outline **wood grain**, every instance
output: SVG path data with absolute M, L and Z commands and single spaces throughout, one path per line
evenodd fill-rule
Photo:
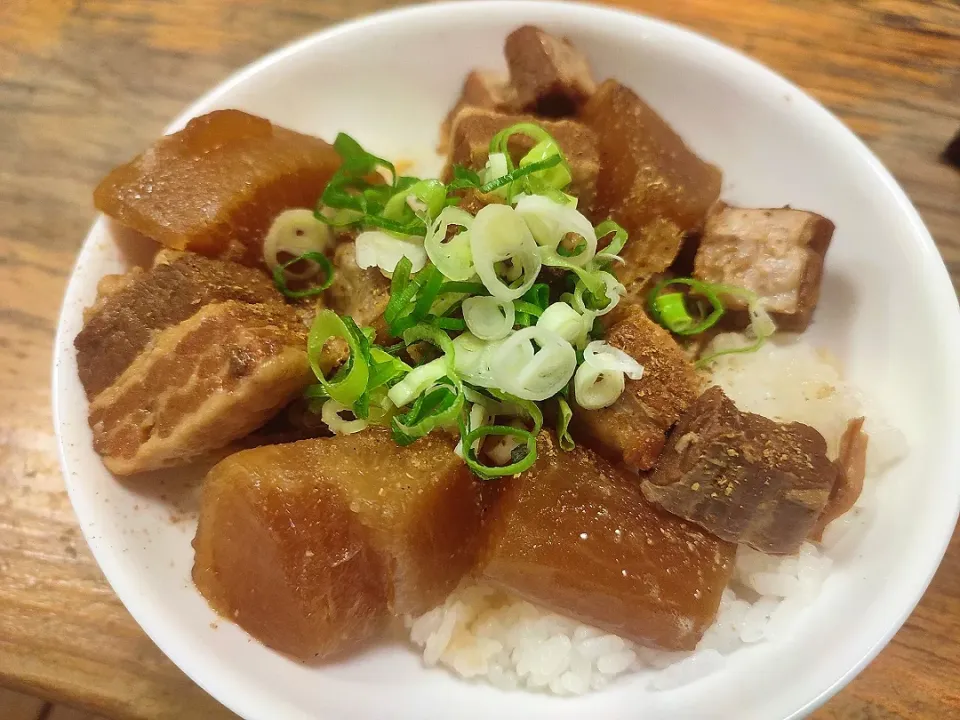
M 184 105 L 238 67 L 304 33 L 342 19 L 400 3 L 377 0 L 0 0 L 0 423 L 0 684 L 116 718 L 198 720 L 232 717 L 173 667 L 134 624 L 104 581 L 79 534 L 58 470 L 50 413 L 49 371 L 52 339 L 62 292 L 75 254 L 93 216 L 89 192 L 103 172 L 145 146 Z M 738 47 L 797 82 L 834 111 L 869 144 L 907 190 L 936 238 L 956 285 L 960 280 L 960 173 L 937 158 L 960 124 L 960 6 L 952 0 L 739 0 L 735 3 L 712 0 L 619 0 L 620 5 L 659 15 Z M 955 537 L 942 568 L 916 611 L 891 644 L 863 674 L 814 716 L 819 720 L 877 720 L 960 717 L 960 539 Z M 11 708 L 2 695 L 0 717 L 7 718 Z

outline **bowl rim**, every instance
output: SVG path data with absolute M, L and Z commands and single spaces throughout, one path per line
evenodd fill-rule
M 940 354 L 960 360 L 960 306 L 947 269 L 938 248 L 914 205 L 889 171 L 860 138 L 830 110 L 791 81 L 741 51 L 691 29 L 643 13 L 585 2 L 562 0 L 482 0 L 483 8 L 492 12 L 543 10 L 571 21 L 588 16 L 648 26 L 692 40 L 789 91 L 794 99 L 823 120 L 830 119 L 859 161 L 875 175 L 897 201 L 897 212 L 907 220 L 915 245 L 920 252 L 927 288 L 950 313 L 944 312 Z M 132 617 L 164 654 L 194 682 L 217 701 L 241 717 L 263 718 L 263 702 L 240 687 L 232 686 L 220 676 L 206 672 L 182 646 L 148 610 L 124 600 L 137 594 L 136 582 L 113 563 L 113 552 L 97 537 L 94 527 L 79 521 L 84 538 L 107 581 Z M 316 45 L 323 44 L 341 35 L 451 12 L 463 12 L 468 5 L 479 5 L 479 1 L 442 0 L 370 13 L 308 33 L 238 69 L 187 106 L 163 131 L 164 135 L 181 129 L 187 122 L 235 88 L 264 71 Z M 916 585 L 912 598 L 876 637 L 860 659 L 822 691 L 791 712 L 783 720 L 799 720 L 826 702 L 865 668 L 892 639 L 922 599 L 948 547 L 960 513 L 960 491 L 953 499 L 952 524 L 945 528 L 938 548 L 924 557 L 923 581 Z M 72 506 L 80 521 L 80 508 L 86 507 L 86 497 L 71 480 L 59 401 L 63 382 L 58 371 L 63 348 L 72 346 L 72 338 L 64 338 L 64 319 L 71 309 L 67 303 L 80 283 L 79 264 L 95 230 L 104 219 L 101 213 L 90 226 L 72 268 L 58 317 L 53 349 L 51 397 L 60 468 Z M 960 468 L 960 444 L 944 450 L 944 466 Z M 960 403 L 960 385 L 954 383 L 950 390 Z M 960 411 L 953 414 L 960 428 Z

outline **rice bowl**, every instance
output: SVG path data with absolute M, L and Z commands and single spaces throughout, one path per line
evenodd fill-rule
M 809 710 L 873 655 L 906 616 L 933 571 L 956 517 L 956 494 L 947 481 L 957 462 L 951 451 L 957 393 L 949 369 L 957 360 L 955 300 L 928 235 L 899 189 L 859 143 L 798 90 L 733 53 L 668 26 L 619 13 L 571 5 L 487 3 L 481 8 L 438 6 L 375 18 L 306 40 L 238 76 L 189 111 L 178 122 L 216 106 L 239 105 L 302 130 L 329 134 L 331 125 L 360 126 L 363 139 L 384 154 L 412 157 L 433 145 L 423 127 L 434 127 L 453 94 L 457 76 L 473 64 L 490 63 L 504 30 L 527 18 L 575 34 L 598 66 L 611 68 L 620 48 L 627 60 L 618 72 L 642 88 L 705 156 L 731 169 L 737 201 L 772 204 L 792 198 L 825 208 L 843 229 L 833 259 L 837 271 L 826 278 L 824 303 L 849 306 L 818 318 L 811 345 L 830 348 L 843 362 L 845 378 L 879 401 L 907 436 L 911 454 L 866 496 L 858 521 L 825 538 L 834 565 L 815 604 L 799 610 L 789 638 L 778 634 L 772 600 L 754 610 L 747 639 L 770 630 L 778 640 L 724 657 L 722 669 L 711 651 L 657 676 L 620 681 L 603 693 L 558 705 L 542 698 L 457 685 L 438 672 L 427 676 L 400 650 L 385 649 L 333 669 L 302 666 L 266 652 L 229 627 L 209 628 L 214 619 L 188 582 L 191 528 L 169 522 L 169 505 L 136 485 L 116 485 L 91 453 L 71 344 L 100 274 L 124 268 L 125 259 L 113 247 L 96 242 L 107 234 L 101 222 L 85 247 L 72 280 L 58 334 L 55 398 L 65 476 L 85 534 L 108 578 L 139 622 L 174 661 L 223 702 L 248 718 L 313 717 L 317 706 L 341 717 L 394 715 L 399 702 L 410 708 L 455 702 L 466 716 L 515 713 L 528 717 L 626 713 L 621 708 L 642 701 L 649 717 L 696 716 L 697 708 L 711 707 L 743 717 L 793 717 Z M 392 133 L 368 117 L 322 117 L 315 107 L 288 102 L 320 63 L 362 57 L 387 37 L 416 46 L 416 38 L 468 16 L 474 19 L 481 42 L 458 67 L 445 70 L 425 58 L 404 69 L 433 79 L 411 113 L 407 132 Z M 827 562 L 810 553 L 794 566 L 766 567 L 749 557 L 738 557 L 738 579 L 768 598 L 812 589 Z M 719 112 L 713 127 L 703 125 L 682 98 L 707 98 L 720 78 L 738 93 L 738 109 Z M 607 641 L 589 676 L 616 676 L 624 663 L 655 667 L 665 660 Z M 749 160 L 747 135 L 784 166 L 806 168 L 788 179 L 766 176 Z M 740 642 L 746 642 L 741 614 L 752 612 L 727 594 L 721 624 L 740 625 Z M 917 316 L 887 302 L 891 282 L 928 311 Z M 647 684 L 674 685 L 709 669 L 716 675 L 670 693 L 647 693 Z M 390 689 L 379 697 L 365 692 L 360 710 L 348 687 L 373 680 Z M 593 632 L 576 626 L 549 628 L 543 631 L 584 644 Z M 360 71 L 356 82 L 395 100 L 389 83 Z M 935 348 L 924 376 L 914 373 L 914 347 Z M 584 673 L 575 673 L 557 685 L 567 693 L 584 692 Z M 755 679 L 761 669 L 783 692 L 765 697 Z M 657 79 L 641 69 L 652 53 L 669 71 Z M 720 653 L 728 653 L 737 641 L 708 635 Z M 837 637 L 844 641 L 828 659 L 817 649 Z M 330 91 L 343 94 L 345 108 L 358 99 L 346 84 Z M 883 244 L 886 253 L 867 253 L 867 239 Z M 556 678 L 539 669 L 536 683 L 549 686 Z M 920 524 L 901 521 L 904 510 L 926 519 Z M 923 476 L 925 485 L 909 493 L 907 480 Z M 446 642 L 430 649 L 442 664 Z M 415 636 L 427 641 L 434 617 Z M 752 130 L 743 119 L 752 115 L 762 118 Z M 827 176 L 839 178 L 837 187 L 822 186 Z M 537 658 L 524 660 L 529 679 Z M 650 41 L 635 49 L 636 32 Z M 818 141 L 801 142 L 814 127 Z M 511 598 L 495 598 L 497 603 L 513 607 Z M 791 109 L 774 102 L 785 94 Z M 371 46 L 357 43 L 356 29 Z

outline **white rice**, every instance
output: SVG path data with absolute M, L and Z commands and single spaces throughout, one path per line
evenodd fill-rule
M 693 653 L 667 652 L 640 647 L 618 637 L 545 610 L 502 591 L 471 581 L 463 583 L 442 605 L 409 623 L 411 641 L 423 650 L 423 660 L 427 666 L 443 665 L 464 678 L 482 679 L 504 690 L 525 689 L 573 696 L 602 688 L 619 675 L 650 668 L 650 688 L 663 691 L 691 682 L 722 668 L 725 656 L 743 646 L 785 635 L 799 614 L 815 601 L 833 562 L 817 545 L 807 542 L 794 557 L 769 556 L 741 545 L 738 551 L 733 581 L 724 592 L 717 617 Z M 839 439 L 850 418 L 866 415 L 865 431 L 870 435 L 865 489 L 857 506 L 871 503 L 870 481 L 907 453 L 903 434 L 885 423 L 881 415 L 841 378 L 839 365 L 828 356 L 801 342 L 769 344 L 752 354 L 724 356 L 714 366 L 713 379 L 742 409 L 783 421 L 801 421 L 823 433 L 832 455 L 836 455 Z M 717 346 L 744 341 L 737 336 L 722 336 L 714 342 Z M 856 510 L 834 525 L 857 523 Z

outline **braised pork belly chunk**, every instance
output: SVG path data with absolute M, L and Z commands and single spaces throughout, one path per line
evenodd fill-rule
M 831 241 L 835 226 L 830 220 L 815 213 L 787 208 L 777 209 L 750 209 L 719 205 L 709 217 L 695 257 L 694 276 L 702 280 L 738 286 L 757 293 L 778 326 L 783 330 L 804 331 L 809 324 L 818 301 L 825 257 Z M 732 310 L 746 310 L 746 304 L 742 299 L 730 298 L 729 305 Z M 733 316 L 742 328 L 750 322 L 746 312 Z
M 381 319 L 390 297 L 390 281 L 376 267 L 364 269 L 358 266 L 356 258 L 356 245 L 352 242 L 343 242 L 335 249 L 333 262 L 336 269 L 332 285 L 325 291 L 324 299 L 327 306 L 339 314 L 352 317 L 359 327 L 370 326 L 376 328 L 378 340 L 383 341 L 388 338 L 386 327 Z
M 666 441 L 666 433 L 698 395 L 700 382 L 692 364 L 668 332 L 654 323 L 638 305 L 626 306 L 609 330 L 606 339 L 610 345 L 627 353 L 645 367 L 640 380 L 626 380 L 624 392 L 610 407 L 591 410 L 580 408 L 575 412 L 572 425 L 575 437 L 612 461 L 624 463 L 632 468 L 646 470 L 656 463 Z
M 759 415 L 739 411 L 720 388 L 712 387 L 694 403 L 671 433 L 667 448 L 653 473 L 642 484 L 644 496 L 665 510 L 694 522 L 718 537 L 733 542 L 742 542 L 766 553 L 794 553 L 810 534 L 824 509 L 838 480 L 838 470 L 827 456 L 826 441 L 816 430 L 800 423 L 779 423 Z
M 75 339 L 79 375 L 88 397 L 92 399 L 112 384 L 160 332 L 185 320 L 207 304 L 232 300 L 242 303 L 279 303 L 284 300 L 265 274 L 234 263 L 210 259 L 189 252 L 172 256 L 161 256 L 152 268 L 145 271 L 138 268 L 122 276 L 108 276 L 101 280 L 97 302 L 86 311 L 84 326 Z
M 248 264 L 261 264 L 263 236 L 278 213 L 286 208 L 312 207 L 341 161 L 331 145 L 325 141 L 275 126 L 267 120 L 236 110 L 219 110 L 191 120 L 183 130 L 161 139 L 143 154 L 109 173 L 94 191 L 95 207 L 119 222 L 168 247 L 228 258 Z
M 534 26 L 522 26 L 506 37 L 504 52 L 510 74 L 510 82 L 516 94 L 516 102 L 525 110 L 546 117 L 562 117 L 574 115 L 578 109 L 593 93 L 596 87 L 588 62 L 581 52 L 566 38 L 558 38 Z
M 456 117 L 463 108 L 470 107 L 504 113 L 520 112 L 516 97 L 516 92 L 506 75 L 491 71 L 473 70 L 466 76 L 459 98 L 446 117 L 441 127 L 441 140 L 437 151 L 445 155 L 449 149 L 450 131 Z
M 476 561 L 486 505 L 481 485 L 453 452 L 453 441 L 438 433 L 407 447 L 396 447 L 385 429 L 372 429 L 361 433 L 248 450 L 227 458 L 212 469 L 205 480 L 193 575 L 198 588 L 220 614 L 235 621 L 266 645 L 300 658 L 325 657 L 346 651 L 379 634 L 390 615 L 420 614 L 444 599 Z
M 108 388 L 99 393 L 90 403 L 89 422 L 93 432 L 94 447 L 112 472 L 123 475 L 188 463 L 211 450 L 218 449 L 256 429 L 303 390 L 309 381 L 310 369 L 305 350 L 306 328 L 288 307 L 279 303 L 247 304 L 232 300 L 206 305 L 188 319 L 161 332 Z
M 478 171 L 483 169 L 489 156 L 490 143 L 495 134 L 518 123 L 535 123 L 547 131 L 562 149 L 569 164 L 572 180 L 567 191 L 579 199 L 578 207 L 582 210 L 591 207 L 596 191 L 597 178 L 600 169 L 596 135 L 583 124 L 570 120 L 546 121 L 530 115 L 509 115 L 476 108 L 467 107 L 460 111 L 453 121 L 451 145 L 445 175 L 449 178 L 455 165 L 459 165 Z M 515 162 L 519 162 L 523 155 L 534 147 L 534 140 L 527 135 L 519 134 L 512 137 L 508 146 Z
M 509 35 L 505 42 L 504 51 L 509 73 L 475 69 L 466 75 L 459 97 L 441 125 L 439 151 L 446 154 L 449 146 L 450 133 L 456 116 L 463 108 L 470 107 L 509 114 L 528 113 L 547 118 L 573 117 L 595 90 L 596 85 L 586 59 L 568 39 L 556 37 L 534 26 L 522 26 Z
M 534 602 L 645 645 L 674 650 L 692 650 L 716 614 L 724 587 L 732 574 L 735 546 L 708 534 L 695 525 L 653 507 L 641 494 L 635 477 L 584 448 L 562 453 L 546 432 L 539 437 L 537 462 L 529 471 L 502 481 L 502 494 L 491 517 L 482 569 L 484 578 Z

